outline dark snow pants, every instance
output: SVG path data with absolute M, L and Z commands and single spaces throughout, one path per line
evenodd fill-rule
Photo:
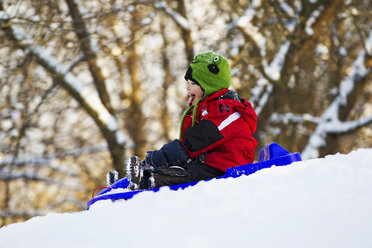
M 226 173 L 215 168 L 205 164 L 192 162 L 193 163 L 183 165 L 184 172 L 178 173 L 167 173 L 167 169 L 161 169 L 151 173 L 150 172 L 144 173 L 144 177 L 141 183 L 141 188 L 149 188 L 153 187 L 157 188 L 163 186 L 169 186 L 179 184 L 194 182 L 223 176 Z M 176 175 L 170 175 L 172 174 L 178 174 Z

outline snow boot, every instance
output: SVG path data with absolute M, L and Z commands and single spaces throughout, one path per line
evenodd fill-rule
M 114 183 L 118 181 L 119 173 L 115 170 L 111 170 L 113 171 L 109 171 L 107 174 L 106 181 L 107 179 L 107 187 L 111 187 Z
M 144 170 L 143 173 L 144 177 L 143 178 L 143 183 L 142 187 L 145 189 L 150 189 L 155 188 L 155 181 L 154 174 L 152 170 Z
M 128 189 L 133 190 L 138 190 L 140 186 L 141 180 L 143 176 L 143 170 L 141 170 L 140 161 L 139 157 L 135 156 L 131 156 L 127 162 L 126 171 L 127 178 L 129 182 L 129 184 Z

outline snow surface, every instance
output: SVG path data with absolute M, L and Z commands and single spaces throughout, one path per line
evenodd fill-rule
M 235 179 L 215 180 L 208 182 L 200 182 L 197 186 L 176 192 L 165 187 L 157 193 L 147 192 L 137 195 L 127 202 L 121 201 L 113 203 L 106 201 L 96 202 L 90 210 L 76 213 L 53 214 L 34 218 L 23 223 L 12 224 L 0 229 L 0 248 L 37 247 L 90 247 L 225 247 L 303 247 L 372 248 L 372 149 L 360 149 L 347 155 L 339 154 L 292 164 L 288 166 L 265 169 L 249 176 L 243 176 Z

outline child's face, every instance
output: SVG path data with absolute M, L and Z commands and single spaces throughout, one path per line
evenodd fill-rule
M 190 106 L 195 105 L 196 101 L 202 97 L 204 93 L 201 87 L 197 84 L 190 80 L 187 80 L 187 82 L 186 86 L 187 92 L 189 96 L 188 101 L 188 105 Z

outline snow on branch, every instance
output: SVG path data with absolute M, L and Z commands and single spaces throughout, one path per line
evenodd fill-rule
M 346 133 L 355 130 L 359 128 L 367 125 L 372 123 L 372 115 L 370 116 L 361 118 L 357 120 L 344 122 L 337 122 L 337 120 L 336 120 L 333 122 L 325 123 L 324 126 L 328 133 Z
M 264 76 L 259 79 L 256 86 L 252 90 L 252 97 L 249 101 L 253 103 L 258 101 L 257 106 L 253 106 L 258 116 L 259 115 L 268 101 L 269 97 L 273 90 L 273 81 L 278 79 L 279 81 L 284 62 L 290 44 L 287 40 L 281 47 L 270 64 L 268 66 L 265 59 L 261 60 L 264 67 L 264 72 L 265 70 Z M 270 76 L 271 82 L 267 80 L 266 76 Z
M 276 81 L 280 79 L 281 73 L 286 55 L 288 53 L 289 45 L 290 47 L 290 43 L 289 41 L 285 41 L 281 46 L 278 52 L 275 56 L 271 63 L 268 65 L 266 60 L 263 60 L 263 62 L 266 74 L 269 75 L 272 80 Z
M 62 64 L 44 48 L 34 44 L 34 40 L 26 34 L 22 28 L 10 23 L 9 25 L 9 29 L 13 38 L 15 39 L 19 46 L 36 57 L 40 64 L 50 73 L 54 74 L 56 78 L 60 78 L 64 88 L 68 90 L 72 96 L 82 104 L 85 109 L 95 120 L 97 124 L 104 128 L 105 128 L 114 133 L 117 143 L 123 145 L 132 143 L 130 139 L 120 131 L 116 117 L 112 115 L 102 103 L 96 91 L 89 90 L 75 75 L 68 71 L 69 67 Z M 2 11 L 2 18 L 6 19 L 6 13 Z
M 257 55 L 260 57 L 261 61 L 259 68 L 263 76 L 257 80 L 257 84 L 252 90 L 252 96 L 250 100 L 252 103 L 258 116 L 265 106 L 274 88 L 273 83 L 274 83 L 280 80 L 281 74 L 286 56 L 287 53 L 290 46 L 290 41 L 285 41 L 283 42 L 273 60 L 269 63 L 266 58 L 266 39 L 264 35 L 260 33 L 259 28 L 255 26 L 251 23 L 256 13 L 252 4 L 246 11 L 245 9 L 244 15 L 236 19 L 228 25 L 228 29 L 236 28 L 240 30 L 246 38 L 252 42 Z
M 155 6 L 155 8 L 162 10 L 164 10 L 175 22 L 185 30 L 190 30 L 190 25 L 187 19 L 186 19 L 180 14 L 171 9 L 166 2 L 167 1 L 161 0 L 160 1 L 156 1 Z
M 252 103 L 253 108 L 254 108 L 257 115 L 259 115 L 262 111 L 266 104 L 273 89 L 273 84 L 268 82 L 264 77 L 261 77 L 257 82 L 256 86 L 255 87 L 251 89 L 252 96 L 249 101 Z
M 269 64 L 266 58 L 266 39 L 264 35 L 260 33 L 259 28 L 255 26 L 251 23 L 256 13 L 252 6 L 244 12 L 244 15 L 234 20 L 232 23 L 228 25 L 228 29 L 231 29 L 235 27 L 242 31 L 245 36 L 252 42 L 258 54 L 261 58 L 261 64 L 263 67 L 262 71 L 267 80 L 272 81 L 278 81 L 280 78 L 282 68 L 284 63 L 285 57 L 288 51 L 290 45 L 290 41 L 285 41 L 281 46 L 278 52 L 273 60 Z
M 282 123 L 286 124 L 291 123 L 305 123 L 303 122 L 319 123 L 320 121 L 320 119 L 309 114 L 302 114 L 284 113 L 286 114 L 273 113 L 270 120 L 275 123 Z
M 255 10 L 251 7 L 246 10 L 245 9 L 244 15 L 236 19 L 230 24 L 229 24 L 227 28 L 231 29 L 236 27 L 241 28 L 246 32 L 244 33 L 249 34 L 249 35 L 256 48 L 258 48 L 262 57 L 266 56 L 266 38 L 259 32 L 259 28 L 253 25 L 251 22 L 255 15 Z
M 64 188 L 71 190 L 78 191 L 86 191 L 86 188 L 79 185 L 69 184 L 67 184 L 61 181 L 52 179 L 50 177 L 46 177 L 38 175 L 34 173 L 17 172 L 11 171 L 13 172 L 7 171 L 8 172 L 3 171 L 0 175 L 0 180 L 9 180 L 24 179 L 29 181 L 33 181 L 42 182 L 49 184 L 57 185 Z
M 69 64 L 71 65 L 66 66 L 66 72 L 71 71 L 72 71 L 72 69 L 84 60 L 86 59 L 85 55 L 81 54 L 78 58 L 71 63 Z
M 72 172 L 69 170 L 65 170 L 60 168 L 60 165 L 55 165 L 52 160 L 44 158 L 45 157 L 37 157 L 26 159 L 18 159 L 10 155 L 4 158 L 0 163 L 0 168 L 2 168 L 8 166 L 14 166 L 19 167 L 27 165 L 28 167 L 41 168 L 47 168 L 59 173 L 64 174 L 64 175 L 73 177 L 77 176 L 77 174 Z
M 351 68 L 350 73 L 341 83 L 339 94 L 319 119 L 318 125 L 314 133 L 310 137 L 307 145 L 301 155 L 304 159 L 314 158 L 319 156 L 319 148 L 326 145 L 326 135 L 332 133 L 346 133 L 372 123 L 372 116 L 364 117 L 357 120 L 343 122 L 339 120 L 339 113 L 340 107 L 347 104 L 347 97 L 354 89 L 356 81 L 357 81 L 371 73 L 371 69 L 364 66 L 367 54 L 366 50 L 362 50 L 357 57 Z M 366 41 L 370 45 L 372 38 Z M 368 37 L 372 37 L 372 31 Z
M 312 29 L 312 25 L 316 22 L 324 8 L 323 6 L 319 6 L 319 9 L 316 10 L 312 12 L 310 16 L 307 20 L 305 26 L 305 32 L 309 35 L 314 35 L 314 30 Z
M 365 48 L 368 56 L 372 56 L 372 33 L 371 31 L 365 43 Z
M 70 170 L 66 170 L 61 168 L 63 164 L 58 161 L 58 159 L 69 157 L 77 157 L 83 154 L 91 154 L 107 150 L 107 145 L 103 144 L 99 146 L 89 147 L 84 147 L 72 150 L 73 151 L 66 151 L 60 154 L 52 154 L 40 156 L 28 156 L 30 157 L 20 159 L 11 155 L 5 156 L 0 163 L 0 169 L 8 166 L 21 167 L 27 165 L 28 167 L 41 168 L 47 168 L 59 173 L 72 177 L 76 177 L 78 175 Z
M 297 17 L 296 11 L 289 5 L 284 1 L 280 1 L 279 4 L 280 8 L 287 16 L 292 18 Z
M 290 41 L 285 41 L 283 42 L 273 60 L 269 63 L 266 58 L 266 39 L 264 35 L 260 33 L 259 28 L 255 26 L 251 23 L 256 13 L 252 5 L 251 7 L 244 12 L 244 15 L 236 19 L 230 24 L 228 25 L 228 29 L 236 28 L 240 30 L 246 38 L 252 42 L 257 55 L 260 57 L 261 61 L 259 68 L 263 76 L 258 79 L 256 86 L 252 90 L 252 96 L 250 100 L 253 103 L 256 113 L 260 114 L 267 102 L 273 90 L 273 84 L 280 80 L 284 62 L 290 46 Z

